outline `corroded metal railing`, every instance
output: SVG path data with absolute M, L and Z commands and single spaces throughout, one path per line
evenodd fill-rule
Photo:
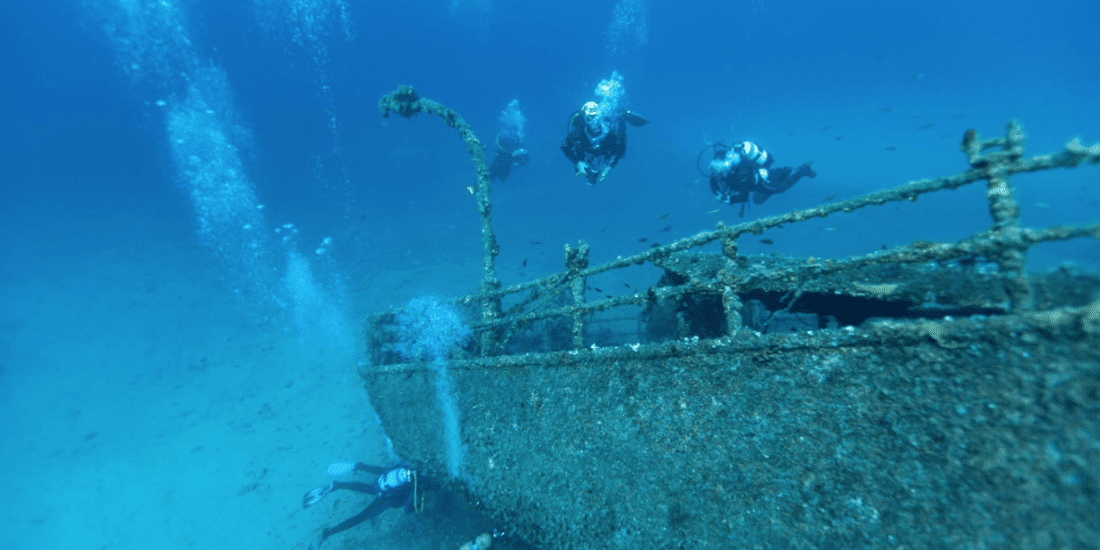
M 491 181 L 485 155 L 484 147 L 469 125 L 457 112 L 435 101 L 420 97 L 411 86 L 402 86 L 379 100 L 379 109 L 383 117 L 388 117 L 392 112 L 406 118 L 411 118 L 421 112 L 438 116 L 449 126 L 456 129 L 466 144 L 471 155 L 477 176 L 476 188 L 469 187 L 470 193 L 475 196 L 480 218 L 484 274 L 480 286 L 480 294 L 486 297 L 480 300 L 482 322 L 491 322 L 501 315 L 501 302 L 499 296 L 492 293 L 501 286 L 495 270 L 495 259 L 499 252 L 499 245 L 492 227 Z M 491 342 L 485 342 L 482 346 L 491 346 Z
M 538 321 L 559 318 L 570 320 L 573 352 L 585 349 L 586 320 L 595 313 L 622 306 L 642 305 L 695 293 L 720 295 L 729 335 L 738 331 L 743 305 L 738 293 L 757 287 L 764 281 L 790 280 L 793 293 L 800 293 L 800 286 L 813 278 L 874 266 L 942 262 L 980 257 L 999 266 L 997 277 L 1003 282 L 1009 300 L 1005 312 L 1022 313 L 1032 310 L 1032 292 L 1026 270 L 1026 252 L 1038 243 L 1087 237 L 1100 240 L 1100 223 L 1039 229 L 1021 227 L 1018 206 L 1010 175 L 1100 163 L 1100 143 L 1086 147 L 1076 138 L 1058 153 L 1024 158 L 1025 134 L 1017 121 L 1009 122 L 1005 136 L 983 140 L 975 130 L 967 130 L 961 146 L 972 168 L 946 177 L 918 180 L 854 198 L 729 226 L 719 223 L 715 229 L 596 266 L 589 266 L 589 244 L 565 245 L 565 271 L 502 288 L 493 268 L 499 247 L 492 229 L 490 187 L 483 147 L 460 115 L 436 102 L 418 97 L 411 87 L 403 87 L 379 101 L 383 117 L 395 112 L 408 118 L 420 112 L 438 115 L 450 126 L 457 128 L 469 147 L 478 176 L 475 194 L 481 219 L 485 274 L 478 292 L 450 302 L 480 308 L 482 318 L 470 327 L 481 337 L 477 355 L 483 358 L 501 356 L 507 342 L 520 327 Z M 898 201 L 914 201 L 923 194 L 957 188 L 983 180 L 987 182 L 987 194 L 993 227 L 955 243 L 916 242 L 888 250 L 838 260 L 809 258 L 803 263 L 785 263 L 757 269 L 738 269 L 738 237 L 747 234 L 757 235 L 770 228 Z M 713 243 L 720 242 L 729 267 L 719 271 L 713 280 L 696 280 L 591 302 L 585 299 L 586 278 L 634 265 L 665 262 L 674 254 Z M 373 366 L 381 366 L 387 324 L 392 323 L 394 312 L 375 315 L 368 322 L 368 343 Z M 850 295 L 880 297 L 893 293 L 898 285 L 857 283 L 846 290 Z M 528 292 L 506 313 L 501 310 L 503 297 Z M 572 299 L 556 307 L 546 307 L 553 301 L 568 291 Z M 636 352 L 641 345 L 618 347 Z M 537 355 L 553 361 L 555 353 Z M 649 344 L 643 348 L 663 349 L 658 344 Z M 1095 307 L 1080 315 L 1096 315 Z M 605 347 L 600 355 L 613 356 Z M 469 359 L 472 365 L 485 360 Z

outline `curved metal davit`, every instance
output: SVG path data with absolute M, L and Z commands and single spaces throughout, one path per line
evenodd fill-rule
M 1022 228 L 1011 175 L 1100 163 L 1100 145 L 1086 147 L 1075 140 L 1056 154 L 1024 158 L 1024 132 L 1012 121 L 1003 137 L 984 139 L 970 129 L 961 144 L 972 168 L 954 175 L 912 182 L 852 199 L 715 229 L 598 266 L 589 266 L 587 243 L 565 247 L 565 271 L 502 289 L 495 275 L 489 180 L 482 146 L 458 114 L 403 87 L 380 101 L 382 115 L 432 113 L 460 131 L 474 158 L 479 183 L 472 190 L 482 217 L 485 275 L 478 293 L 451 301 L 476 316 L 476 342 L 452 352 L 448 366 L 460 415 L 464 469 L 451 483 L 519 537 L 540 548 L 819 548 L 823 547 L 960 548 L 1096 548 L 1100 537 L 1100 278 L 1067 268 L 1044 274 L 1027 272 L 1026 251 L 1036 243 L 1077 238 L 1100 239 L 1100 225 Z M 884 204 L 985 181 L 993 227 L 955 243 L 916 241 L 909 245 L 843 259 L 749 257 L 738 254 L 737 238 L 773 227 Z M 424 363 L 404 363 L 393 347 L 395 311 L 368 319 L 368 363 L 360 370 L 372 401 L 397 453 L 446 478 L 444 435 L 440 408 L 422 397 L 433 394 L 437 370 Z M 595 275 L 648 262 L 665 271 L 650 289 L 595 302 L 586 301 L 586 281 Z M 722 253 L 702 253 L 699 246 L 720 242 Z

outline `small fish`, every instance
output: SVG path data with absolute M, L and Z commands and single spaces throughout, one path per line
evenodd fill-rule
M 844 138 L 844 136 L 837 136 L 835 139 L 835 141 L 842 141 Z
M 774 241 L 771 239 L 761 239 L 760 241 L 761 243 L 766 245 L 770 245 L 774 244 Z
M 921 79 L 925 76 L 925 73 L 921 73 L 917 74 L 909 78 L 907 82 L 909 84 L 915 83 L 917 81 Z
M 660 244 L 662 243 L 656 242 L 655 242 L 650 245 L 650 248 L 657 248 L 663 245 Z
M 1042 202 L 1036 202 L 1035 201 L 1034 206 L 1042 208 L 1050 208 L 1050 203 Z
M 892 111 L 892 107 L 888 106 L 886 106 L 879 109 L 880 112 L 887 113 Z
M 959 120 L 963 118 L 965 118 L 966 115 L 962 114 L 956 114 L 951 116 L 952 120 Z
M 606 226 L 606 225 L 602 227 L 601 232 L 605 232 L 608 228 L 610 226 Z
M 897 149 L 897 147 L 893 146 L 889 146 L 885 148 L 885 151 L 896 151 Z
M 526 273 L 524 272 L 518 272 L 518 275 L 524 277 L 526 276 Z
M 823 199 L 823 202 L 828 202 L 838 197 L 839 194 L 833 194 L 828 196 Z
M 631 288 L 631 287 L 628 283 L 624 282 L 623 285 L 627 288 Z
M 637 242 L 643 243 L 648 241 L 648 238 L 644 237 L 642 237 L 638 239 Z
M 599 288 L 593 287 L 589 287 L 593 290 L 598 293 L 603 293 L 603 290 Z
M 826 231 L 836 231 L 840 228 L 834 227 L 827 227 L 823 229 Z
M 669 232 L 673 230 L 673 228 L 670 224 L 669 226 L 666 226 L 660 230 L 661 233 L 665 233 Z
M 525 258 L 522 262 L 521 267 L 526 267 L 528 261 L 529 260 Z
M 935 125 L 934 121 L 933 123 L 929 123 L 921 125 L 916 128 L 919 130 L 926 130 L 931 128 L 935 126 Z
M 662 220 L 667 219 L 671 214 L 672 213 L 666 213 L 661 216 L 657 219 Z
M 535 245 L 539 245 L 544 244 L 540 241 L 530 241 L 530 244 Z
M 708 212 L 708 215 L 712 215 L 720 211 L 720 209 L 715 209 L 713 210 Z
M 834 124 L 831 124 L 831 123 L 824 126 L 819 129 L 819 132 L 824 132 L 832 128 L 833 128 Z

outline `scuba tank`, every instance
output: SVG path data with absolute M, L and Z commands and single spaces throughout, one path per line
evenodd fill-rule
M 396 468 L 379 477 L 378 481 L 379 489 L 383 492 L 397 488 L 409 482 L 411 478 L 411 474 L 409 470 L 404 468 Z

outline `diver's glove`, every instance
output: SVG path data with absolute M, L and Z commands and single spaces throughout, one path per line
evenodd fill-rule
M 598 177 L 598 181 L 601 182 L 606 178 L 610 171 L 611 170 L 611 166 L 606 166 L 608 167 L 603 168 L 600 173 Z
M 513 165 L 518 166 L 524 166 L 529 162 L 530 156 L 527 150 L 521 147 L 512 152 L 512 157 Z
M 576 165 L 576 176 L 582 176 L 586 175 L 587 170 L 588 166 L 586 162 L 582 161 L 578 161 Z

